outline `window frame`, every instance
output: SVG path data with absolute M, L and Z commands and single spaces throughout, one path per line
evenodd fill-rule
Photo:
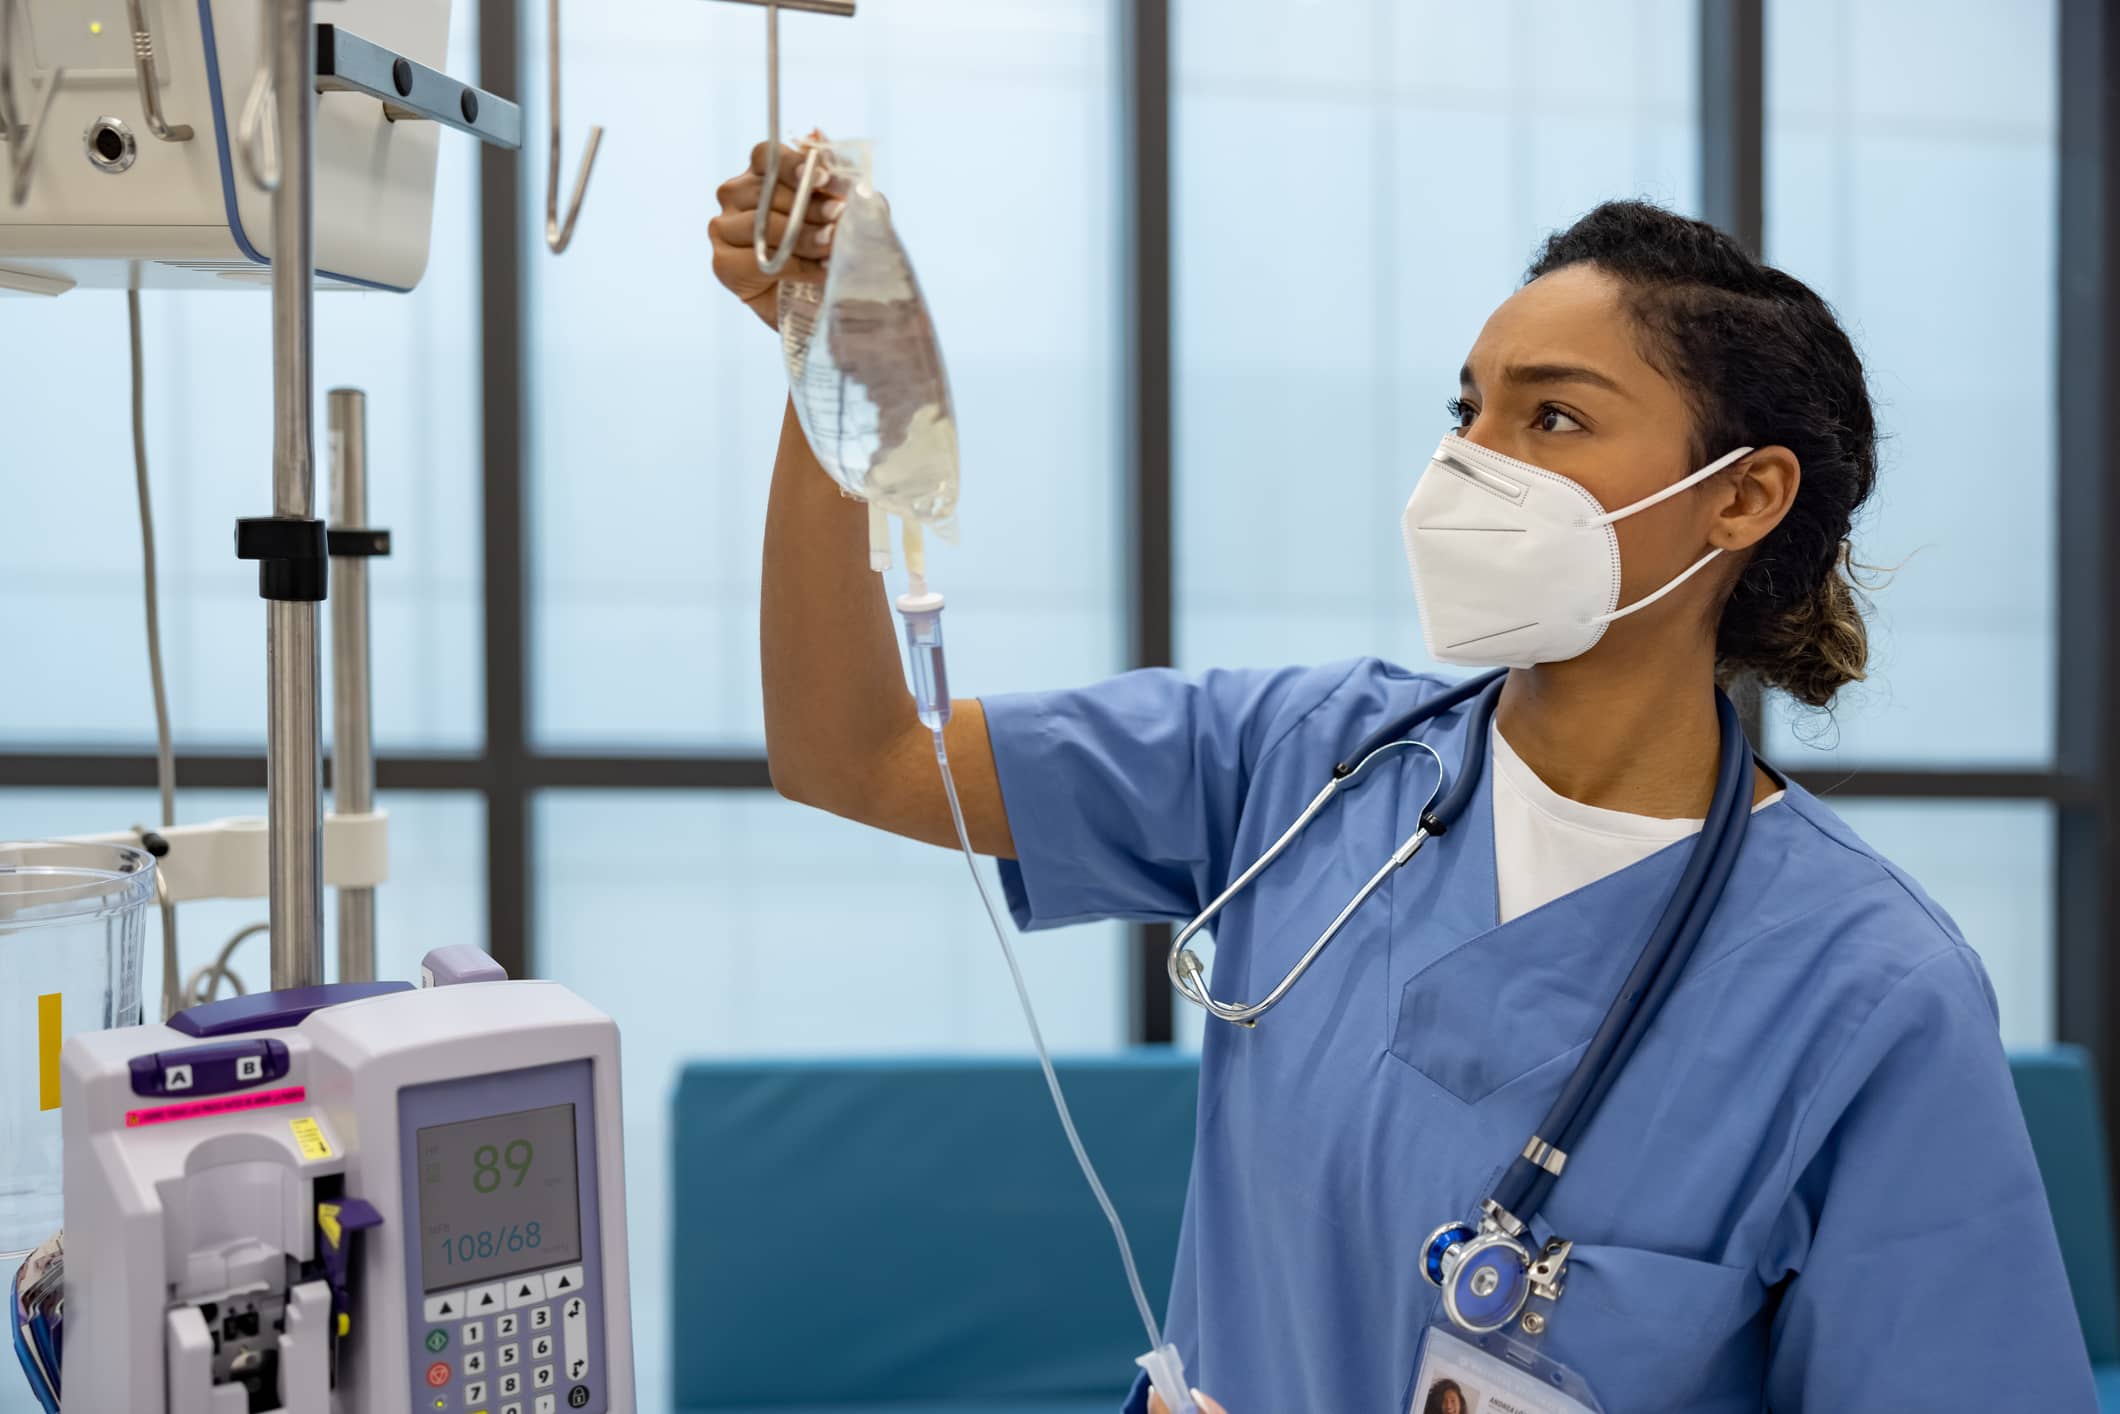
M 2120 917 L 2120 692 L 2110 683 L 2120 645 L 2120 491 L 2120 390 L 2120 178 L 2120 53 L 2120 17 L 2106 15 L 2099 0 L 2060 0 L 2060 124 L 2058 401 L 2059 595 L 2058 757 L 2047 770 L 1965 770 L 1846 767 L 1792 773 L 1806 787 L 1841 798 L 2045 801 L 2057 809 L 2055 1011 L 2058 1036 L 2098 1055 L 2111 1119 L 2120 1119 L 2120 1049 L 2106 1043 L 2120 1025 L 2120 971 L 2104 962 L 2108 921 Z M 490 951 L 516 976 L 535 972 L 534 801 L 540 792 L 571 790 L 770 790 L 763 752 L 719 754 L 538 750 L 527 729 L 530 674 L 528 500 L 523 479 L 526 259 L 543 258 L 520 201 L 524 157 L 487 148 L 481 154 L 479 331 L 482 342 L 484 747 L 476 753 L 383 753 L 376 764 L 379 790 L 476 792 L 486 802 Z M 1118 135 L 1123 213 L 1119 398 L 1127 545 L 1127 662 L 1139 668 L 1174 663 L 1173 318 L 1171 174 L 1172 0 L 1114 0 L 1121 49 Z M 1699 180 L 1705 216 L 1757 251 L 1764 237 L 1764 0 L 1699 0 Z M 118 788 L 153 785 L 154 755 L 20 749 L 0 753 L 0 786 Z M 1139 1043 L 1171 1043 L 1175 1016 L 1163 964 L 1171 930 L 1158 924 L 1135 929 L 1129 1033 Z M 479 83 L 495 91 L 528 92 L 519 0 L 460 0 L 480 7 Z M 183 755 L 178 772 L 186 789 L 263 789 L 262 754 Z

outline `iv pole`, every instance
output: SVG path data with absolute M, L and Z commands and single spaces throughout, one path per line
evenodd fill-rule
M 274 7 L 270 55 L 281 181 L 272 195 L 271 285 L 274 374 L 273 516 L 290 532 L 314 526 L 314 564 L 323 567 L 323 524 L 316 518 L 313 413 L 313 219 L 315 59 L 309 0 L 265 0 Z M 319 605 L 324 587 L 319 572 L 312 597 L 268 597 L 267 810 L 271 985 L 275 990 L 316 985 L 323 981 L 323 908 Z

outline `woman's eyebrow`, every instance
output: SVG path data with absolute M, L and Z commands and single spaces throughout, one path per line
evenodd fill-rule
M 1609 376 L 1587 366 L 1560 364 L 1532 364 L 1511 366 L 1505 370 L 1505 379 L 1514 384 L 1543 385 L 1576 383 L 1598 387 L 1622 396 L 1628 396 L 1626 390 Z

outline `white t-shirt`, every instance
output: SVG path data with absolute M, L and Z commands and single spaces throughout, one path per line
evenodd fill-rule
M 1492 795 L 1499 920 L 1502 924 L 1646 858 L 1702 829 L 1704 820 L 1644 816 L 1587 805 L 1554 792 L 1507 743 L 1497 726 L 1490 726 L 1490 756 L 1494 771 Z M 1784 798 L 1778 790 L 1754 809 L 1763 809 Z

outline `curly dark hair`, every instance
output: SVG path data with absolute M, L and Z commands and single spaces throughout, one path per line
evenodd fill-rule
M 1607 201 L 1546 241 L 1526 274 L 1527 282 L 1566 267 L 1587 263 L 1619 279 L 1642 335 L 1645 358 L 1689 393 L 1695 415 L 1694 465 L 1742 445 L 1788 447 L 1801 462 L 1802 484 L 1784 521 L 1754 548 L 1721 612 L 1716 645 L 1718 672 L 1726 681 L 1750 677 L 1816 708 L 1828 705 L 1840 687 L 1864 677 L 1869 643 L 1848 540 L 1853 517 L 1875 485 L 1877 432 L 1863 365 L 1829 305 L 1807 285 L 1755 258 L 1720 230 L 1646 202 Z

